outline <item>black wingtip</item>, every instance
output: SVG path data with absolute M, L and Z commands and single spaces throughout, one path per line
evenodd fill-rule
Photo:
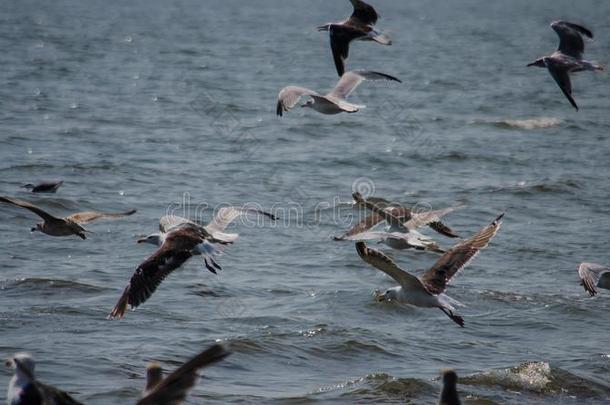
M 365 257 L 367 248 L 365 242 L 359 241 L 360 242 L 356 242 L 355 246 L 358 253 L 361 257 Z
M 283 116 L 283 106 L 281 102 L 282 101 L 278 101 L 277 103 L 276 110 L 276 114 L 281 117 Z

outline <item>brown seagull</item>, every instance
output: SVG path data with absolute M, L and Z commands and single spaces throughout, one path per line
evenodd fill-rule
M 53 236 L 65 236 L 76 235 L 86 240 L 85 232 L 91 233 L 80 225 L 102 219 L 114 219 L 134 214 L 136 209 L 121 213 L 85 212 L 76 213 L 62 218 L 56 217 L 52 215 L 35 205 L 23 200 L 0 196 L 0 202 L 2 202 L 30 210 L 42 218 L 45 222 L 36 224 L 36 227 L 31 228 L 31 232 L 38 231 Z
M 448 284 L 455 275 L 461 270 L 478 254 L 480 250 L 485 248 L 498 231 L 501 225 L 502 214 L 489 225 L 470 238 L 459 243 L 440 257 L 433 266 L 420 277 L 415 276 L 397 266 L 395 262 L 380 251 L 367 247 L 364 242 L 356 242 L 356 251 L 364 261 L 387 274 L 401 285 L 388 289 L 384 294 L 377 294 L 378 301 L 395 300 L 415 306 L 440 309 L 457 324 L 463 327 L 464 322 L 463 318 L 454 314 L 454 305 L 461 305 L 459 302 L 449 297 L 444 293 Z
M 122 295 L 110 314 L 108 318 L 123 318 L 128 306 L 133 309 L 145 302 L 150 297 L 165 278 L 192 257 L 200 244 L 206 243 L 216 249 L 220 249 L 217 244 L 225 244 L 228 243 L 215 239 L 201 227 L 188 224 L 174 228 L 165 235 L 163 243 L 150 257 L 140 264 L 131 278 Z
M 163 379 L 163 371 L 158 363 L 152 363 L 147 366 L 147 381 L 143 396 L 137 403 L 137 405 L 178 405 L 183 403 L 188 393 L 196 383 L 199 376 L 198 370 L 222 360 L 230 354 L 222 345 L 216 344 L 192 358 L 166 377 Z
M 328 31 L 330 35 L 330 40 L 331 48 L 337 72 L 340 77 L 345 73 L 345 61 L 348 57 L 349 51 L 349 45 L 352 40 L 374 41 L 384 45 L 391 45 L 391 41 L 387 36 L 376 31 L 373 28 L 378 19 L 378 15 L 374 8 L 363 1 L 359 0 L 350 0 L 353 6 L 354 10 L 351 16 L 345 21 L 334 23 L 329 23 L 318 27 L 318 31 Z

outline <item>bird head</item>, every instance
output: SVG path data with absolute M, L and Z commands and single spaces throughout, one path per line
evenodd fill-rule
M 137 243 L 147 243 L 159 246 L 161 243 L 161 235 L 157 233 L 155 233 L 142 238 L 137 240 Z
M 543 58 L 540 58 L 528 64 L 527 67 L 535 66 L 538 67 L 546 67 L 546 65 Z
M 27 353 L 20 352 L 7 359 L 5 363 L 6 366 L 22 372 L 27 375 L 32 376 L 34 372 L 35 364 L 33 359 L 31 355 Z
M 444 384 L 449 386 L 458 384 L 457 383 L 457 379 L 458 379 L 456 372 L 453 370 L 447 369 L 449 370 L 444 370 L 442 373 L 442 379 Z

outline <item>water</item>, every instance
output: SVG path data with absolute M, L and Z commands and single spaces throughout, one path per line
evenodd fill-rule
M 31 200 L 62 216 L 82 209 L 124 210 L 135 206 L 139 213 L 121 221 L 91 224 L 91 239 L 54 238 L 28 231 L 37 219 L 27 211 L 0 205 L 0 255 L 3 264 L 0 285 L 0 353 L 4 356 L 24 349 L 36 355 L 40 380 L 62 387 L 87 403 L 131 403 L 142 388 L 145 363 L 154 359 L 170 369 L 216 340 L 230 343 L 235 354 L 207 371 L 189 399 L 190 403 L 433 403 L 439 390 L 438 373 L 450 366 L 461 376 L 460 390 L 467 403 L 602 404 L 610 398 L 610 363 L 607 290 L 592 300 L 578 284 L 577 267 L 581 261 L 608 263 L 610 118 L 606 75 L 583 73 L 573 78 L 575 97 L 582 111 L 574 112 L 546 71 L 524 65 L 556 48 L 557 37 L 547 24 L 558 17 L 585 22 L 596 33 L 596 41 L 587 43 L 587 57 L 607 63 L 610 3 L 602 1 L 423 2 L 394 0 L 375 3 L 382 17 L 378 25 L 395 40 L 391 47 L 354 43 L 347 67 L 379 70 L 400 77 L 405 83 L 364 83 L 352 99 L 369 107 L 354 115 L 325 116 L 297 108 L 280 119 L 274 115 L 277 92 L 288 83 L 325 91 L 337 80 L 326 36 L 314 27 L 349 14 L 348 1 L 182 2 L 60 2 L 2 2 L 0 16 L 2 60 L 0 95 L 0 193 Z M 329 241 L 349 227 L 345 209 L 353 187 L 422 207 L 468 206 L 446 218 L 462 235 L 471 235 L 505 210 L 505 224 L 494 241 L 448 289 L 450 295 L 468 305 L 460 310 L 467 327 L 461 330 L 439 311 L 373 302 L 372 291 L 393 286 L 394 281 L 360 261 L 352 244 Z M 154 231 L 168 207 L 180 211 L 183 199 L 191 203 L 185 213 L 210 219 L 211 209 L 195 210 L 194 206 L 253 203 L 285 214 L 278 225 L 235 226 L 241 237 L 221 260 L 224 270 L 214 277 L 195 259 L 167 279 L 148 302 L 119 322 L 105 319 L 136 266 L 154 250 L 134 242 L 140 236 Z M 22 183 L 57 178 L 66 182 L 56 195 L 32 195 L 18 189 Z M 418 252 L 390 252 L 401 265 L 412 270 L 430 266 L 437 256 Z M 327 209 L 314 221 L 314 206 L 320 202 L 339 205 L 342 211 Z M 8 385 L 10 372 L 3 369 L 1 382 Z M 434 235 L 447 248 L 453 241 Z M 287 210 L 298 203 L 303 211 Z

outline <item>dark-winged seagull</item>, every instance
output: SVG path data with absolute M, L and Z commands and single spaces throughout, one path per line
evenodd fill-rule
M 600 71 L 606 68 L 602 65 L 595 62 L 591 62 L 583 59 L 584 45 L 583 35 L 592 39 L 594 34 L 588 29 L 579 25 L 565 21 L 554 21 L 550 26 L 559 35 L 560 43 L 558 49 L 553 54 L 540 58 L 526 66 L 546 67 L 564 94 L 575 109 L 579 109 L 572 95 L 572 87 L 569 74 L 584 71 Z
M 36 227 L 31 228 L 31 232 L 38 231 L 53 236 L 65 236 L 76 235 L 86 240 L 85 233 L 90 232 L 80 225 L 102 219 L 114 219 L 135 214 L 135 209 L 126 212 L 118 213 L 109 213 L 88 211 L 76 213 L 62 218 L 56 217 L 50 214 L 39 207 L 26 201 L 4 196 L 0 196 L 0 202 L 2 202 L 30 210 L 42 218 L 45 222 L 36 224 Z
M 186 218 L 174 215 L 166 215 L 160 218 L 159 223 L 159 232 L 151 234 L 144 238 L 138 240 L 138 243 L 149 243 L 158 246 L 162 245 L 168 232 L 175 228 L 186 224 L 190 226 L 199 227 L 206 233 L 212 237 L 211 242 L 219 241 L 221 243 L 232 243 L 238 239 L 239 235 L 235 233 L 224 233 L 226 227 L 238 217 L 251 214 L 262 215 L 276 221 L 275 215 L 257 209 L 244 207 L 228 206 L 219 209 L 210 223 L 206 225 L 201 224 Z M 193 255 L 202 255 L 207 268 L 214 273 L 222 268 L 215 262 L 215 257 L 220 255 L 223 251 L 218 246 L 212 245 L 208 239 L 193 250 Z
M 216 344 L 195 356 L 164 378 L 162 369 L 158 363 L 152 363 L 147 366 L 147 381 L 143 396 L 137 403 L 137 405 L 178 405 L 183 403 L 188 393 L 196 383 L 199 377 L 198 371 L 202 368 L 206 367 L 222 360 L 230 354 L 222 345 Z
M 436 242 L 416 231 L 423 226 L 427 225 L 443 235 L 454 238 L 459 236 L 450 228 L 441 222 L 441 218 L 458 208 L 454 207 L 423 212 L 412 212 L 410 208 L 400 204 L 391 203 L 382 198 L 374 197 L 364 198 L 361 194 L 356 192 L 353 196 L 356 205 L 363 206 L 373 211 L 373 214 L 365 218 L 342 235 L 332 239 L 337 240 L 365 240 L 381 238 L 383 243 L 395 249 L 404 249 L 413 248 L 440 251 Z M 371 231 L 372 228 L 387 219 L 390 218 L 389 225 L 387 232 Z M 392 235 L 404 233 L 398 238 L 392 237 Z M 404 232 L 405 227 L 408 232 Z
M 361 258 L 367 263 L 387 274 L 401 285 L 388 289 L 385 293 L 376 295 L 379 301 L 394 300 L 416 306 L 430 308 L 439 308 L 451 319 L 460 326 L 464 327 L 464 321 L 462 317 L 454 314 L 454 305 L 462 305 L 457 301 L 444 294 L 447 285 L 457 272 L 461 270 L 478 254 L 480 250 L 485 248 L 498 231 L 501 225 L 502 214 L 489 225 L 470 238 L 459 243 L 440 257 L 433 266 L 420 277 L 415 276 L 397 266 L 395 262 L 380 251 L 367 247 L 364 242 L 356 242 L 356 249 Z
M 344 74 L 345 68 L 345 62 L 348 57 L 350 42 L 354 40 L 374 41 L 383 45 L 391 45 L 391 40 L 385 35 L 375 31 L 373 27 L 378 19 L 378 15 L 374 8 L 368 4 L 360 0 L 350 0 L 353 6 L 354 10 L 351 16 L 345 21 L 334 23 L 329 23 L 318 27 L 319 31 L 329 31 L 331 48 L 337 72 L 340 77 Z
M 33 184 L 29 183 L 21 187 L 29 190 L 34 193 L 55 193 L 59 187 L 63 184 L 63 180 L 59 181 L 51 181 L 41 182 L 37 184 Z
M 400 80 L 392 76 L 378 72 L 362 70 L 348 72 L 341 76 L 334 89 L 325 95 L 322 95 L 312 90 L 303 87 L 289 86 L 283 88 L 279 93 L 276 111 L 277 115 L 281 116 L 295 106 L 303 96 L 307 96 L 311 98 L 304 104 L 300 107 L 308 107 L 323 114 L 331 115 L 343 112 L 354 113 L 366 106 L 349 103 L 347 99 L 357 86 L 365 80 L 385 80 L 401 82 Z
M 578 271 L 581 284 L 584 288 L 591 296 L 595 296 L 597 293 L 596 287 L 606 289 L 610 289 L 610 267 L 592 263 L 585 263 L 580 264 Z
M 205 242 L 209 244 L 208 249 L 218 249 L 217 243 L 225 243 L 214 239 L 201 227 L 187 224 L 176 227 L 167 233 L 161 246 L 147 259 L 138 266 L 108 318 L 123 318 L 128 306 L 134 309 L 146 301 L 150 297 L 165 278 L 192 257 L 198 246 Z M 207 254 L 213 258 L 214 254 Z M 209 271 L 214 271 L 208 267 Z
M 10 405 L 77 405 L 81 404 L 67 393 L 54 387 L 42 383 L 36 380 L 34 375 L 35 363 L 32 357 L 27 353 L 18 353 L 6 360 L 6 366 L 14 368 L 15 372 L 9 383 L 7 394 L 7 403 Z
M 457 391 L 457 383 L 458 377 L 455 371 L 451 370 L 444 370 L 441 375 L 443 385 L 439 400 L 437 405 L 462 405 Z

